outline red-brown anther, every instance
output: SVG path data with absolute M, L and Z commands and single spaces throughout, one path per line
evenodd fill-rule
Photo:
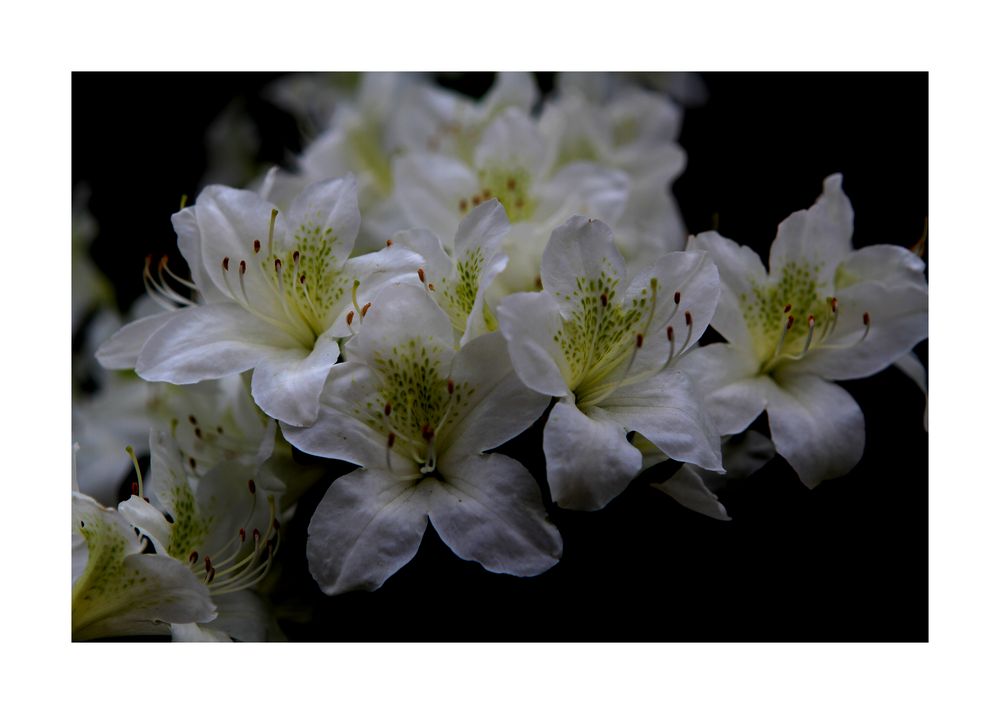
M 447 390 L 449 394 L 453 394 L 455 386 L 454 382 L 450 377 L 447 381 Z
M 636 347 L 637 349 L 642 347 L 643 343 L 644 337 L 642 333 L 637 333 L 636 336 Z
M 348 326 L 351 326 L 355 314 L 353 310 L 347 314 L 346 318 L 346 322 Z
M 435 291 L 435 288 L 433 283 L 428 283 L 428 289 L 431 291 Z
M 384 407 L 384 413 L 387 417 L 391 415 L 392 407 L 390 402 L 387 402 Z
M 790 330 L 792 327 L 795 319 L 793 315 L 789 315 L 789 316 L 786 323 L 786 330 Z
M 193 564 L 197 562 L 199 558 L 198 553 L 197 551 L 192 551 L 190 555 L 189 556 L 189 561 L 192 565 Z
M 673 327 L 668 325 L 667 328 L 667 335 L 668 341 L 673 342 L 674 340 L 674 332 Z
M 864 312 L 863 315 L 863 323 L 866 327 L 870 325 L 870 316 L 868 312 Z
M 361 311 L 361 315 L 362 319 L 366 315 L 372 304 L 373 303 L 369 302 L 362 307 Z
M 222 262 L 222 266 L 225 271 L 228 271 L 229 267 L 229 257 L 227 256 L 225 257 L 224 257 Z
M 392 432 L 388 433 L 387 446 L 390 450 L 392 448 L 395 442 L 395 434 Z
M 202 432 L 199 426 L 194 429 L 194 433 L 197 439 L 202 439 Z
M 543 289 L 543 285 L 542 280 L 540 275 L 538 275 L 535 279 L 535 283 L 536 289 L 541 290 Z
M 306 275 L 307 274 L 303 273 L 299 276 L 299 284 L 304 285 L 306 281 Z
M 215 570 L 213 567 L 208 573 L 208 577 L 206 581 L 206 584 L 210 584 L 214 579 L 215 575 Z
M 608 296 L 606 293 L 602 293 L 600 297 L 602 307 L 606 307 L 608 303 Z
M 298 263 L 300 259 L 300 252 L 296 250 L 296 251 L 293 252 L 293 257 L 292 255 L 293 261 L 294 263 Z
M 246 538 L 246 533 L 245 529 L 241 527 L 239 531 L 239 534 L 241 542 L 245 542 Z
M 673 298 L 675 305 L 679 305 L 681 298 L 681 292 L 677 290 L 674 294 Z
M 132 495 L 138 495 L 139 491 L 137 482 L 132 482 L 131 485 L 131 491 Z
M 257 528 L 253 528 L 252 536 L 255 542 L 260 540 L 261 536 L 260 532 Z
M 255 481 L 254 479 L 249 479 L 247 483 L 249 492 L 254 495 L 256 491 L 256 486 Z
M 144 496 L 143 499 L 146 503 L 150 503 L 150 499 L 149 498 Z
M 815 317 L 811 314 L 810 314 L 807 319 L 809 326 L 812 327 L 815 325 Z
M 422 268 L 418 268 L 417 274 L 419 279 L 421 283 L 425 283 L 425 274 L 423 268 L 421 267 Z
M 461 199 L 459 203 L 459 210 L 463 212 L 465 212 L 468 208 L 468 203 L 465 199 Z
M 429 442 L 434 438 L 435 433 L 433 428 L 430 424 L 424 423 L 421 428 L 421 434 L 424 439 Z
M 274 266 L 276 271 L 280 271 L 282 267 L 282 263 L 280 259 L 276 258 L 274 261 Z
M 211 560 L 209 556 L 204 557 L 204 563 L 206 572 L 208 572 L 212 569 Z
M 159 266 L 158 264 L 159 270 L 163 268 L 167 265 L 168 261 L 168 256 L 164 254 L 159 261 Z
M 838 302 L 837 298 L 832 298 L 831 301 L 831 309 L 833 313 L 836 313 L 838 309 Z
M 246 262 L 243 260 L 240 261 L 239 270 L 240 274 L 243 275 L 246 273 L 247 267 Z
M 188 421 L 193 425 L 197 425 L 197 421 L 196 417 L 192 414 L 188 416 Z
M 197 464 L 195 458 L 190 456 L 188 462 L 191 469 L 193 470 L 197 468 Z
M 261 244 L 260 240 L 256 239 L 255 239 L 253 243 L 253 247 L 254 253 L 259 253 L 261 248 Z
M 685 323 L 688 327 L 692 326 L 693 320 L 690 311 L 685 311 Z
M 272 522 L 273 529 L 276 531 L 280 530 L 280 523 L 277 518 L 274 518 Z
M 478 195 L 474 195 L 472 199 L 472 202 L 474 206 L 478 206 L 482 202 L 482 198 Z
M 393 245 L 393 241 L 391 239 L 387 239 L 386 241 L 386 245 L 387 247 L 391 247 Z

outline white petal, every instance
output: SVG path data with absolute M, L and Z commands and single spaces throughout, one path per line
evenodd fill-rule
M 357 470 L 335 480 L 317 507 L 308 528 L 307 555 L 310 571 L 324 593 L 331 595 L 358 589 L 375 590 L 416 554 L 427 524 L 427 511 L 424 495 L 413 480 L 403 480 L 379 470 Z
M 824 480 L 841 476 L 849 472 L 861 460 L 865 439 L 864 418 L 860 409 L 851 396 L 842 388 L 817 377 L 805 375 L 784 380 L 779 384 L 771 382 L 768 392 L 768 416 L 772 436 L 777 452 L 785 458 L 806 485 L 812 488 Z
M 695 350 L 684 357 L 677 367 L 694 379 L 700 392 L 705 395 L 705 407 L 719 431 L 722 435 L 741 433 L 764 411 L 767 401 L 767 383 L 770 378 L 757 376 L 758 366 L 753 356 L 729 344 L 717 343 Z
M 444 248 L 441 240 L 434 232 L 424 229 L 411 229 L 396 233 L 392 238 L 393 244 L 405 248 L 418 254 L 423 258 L 422 264 L 427 282 L 434 283 L 439 283 L 442 276 L 447 278 L 450 274 L 452 269 L 452 260 Z
M 317 417 L 320 396 L 329 371 L 337 361 L 340 353 L 338 340 L 327 334 L 319 336 L 312 351 L 307 353 L 300 348 L 269 352 L 258 361 L 254 370 L 251 387 L 253 398 L 263 411 L 273 418 L 292 425 L 303 426 L 313 422 Z
M 486 128 L 475 152 L 474 164 L 479 168 L 500 167 L 506 169 L 521 168 L 533 177 L 540 172 L 541 164 L 544 159 L 544 142 L 536 126 L 523 110 L 513 107 L 508 107 Z
M 431 522 L 443 541 L 461 558 L 479 563 L 489 571 L 520 576 L 534 576 L 546 571 L 558 562 L 562 552 L 562 541 L 558 531 L 546 516 L 539 490 L 530 473 L 516 460 L 497 454 L 474 456 L 449 468 L 440 483 L 428 478 L 428 509 Z
M 106 369 L 134 369 L 140 352 L 149 337 L 170 320 L 177 313 L 171 312 L 158 314 L 139 319 L 123 326 L 101 345 L 95 355 L 99 363 Z
M 725 507 L 719 502 L 718 498 L 707 486 L 695 467 L 688 465 L 684 465 L 663 483 L 651 485 L 657 489 L 665 493 L 685 507 L 714 519 L 726 521 L 731 520 L 726 511 Z
M 282 424 L 282 432 L 285 438 L 297 448 L 307 453 L 324 457 L 344 460 L 362 466 L 376 466 L 384 462 L 386 449 L 386 437 L 382 432 L 368 426 L 364 419 L 363 406 L 377 395 L 376 381 L 369 367 L 358 362 L 336 364 L 331 370 L 321 397 L 320 407 L 316 421 L 308 429 Z
M 561 348 L 554 338 L 562 326 L 562 318 L 555 300 L 548 292 L 535 293 L 518 293 L 504 298 L 497 310 L 501 331 L 508 343 L 508 350 L 517 374 L 526 385 L 540 393 L 555 396 L 565 396 L 571 393 L 567 383 L 572 373 Z
M 327 253 L 330 267 L 338 267 L 347 259 L 353 249 L 360 225 L 361 217 L 358 207 L 357 184 L 352 176 L 311 184 L 296 197 L 284 215 L 285 233 L 281 238 L 285 250 L 294 250 L 302 240 L 308 247 L 314 244 L 317 236 L 322 238 L 322 246 Z
M 829 284 L 839 263 L 850 253 L 854 214 L 850 202 L 841 188 L 842 178 L 841 174 L 833 174 L 824 180 L 823 193 L 811 208 L 793 213 L 779 225 L 776 237 L 771 246 L 769 264 L 772 275 L 779 276 L 784 266 L 790 263 L 821 265 L 818 281 L 821 285 Z
M 395 348 L 405 344 L 412 339 L 425 346 L 429 352 L 436 354 L 439 366 L 450 364 L 454 354 L 454 334 L 450 321 L 422 286 L 410 284 L 391 284 L 376 295 L 360 327 L 358 335 L 349 342 L 345 348 L 348 359 L 374 365 L 377 360 L 390 356 Z
M 469 342 L 460 350 L 453 363 L 451 377 L 456 384 L 468 383 L 475 391 L 472 396 L 454 409 L 458 418 L 449 431 L 441 435 L 440 443 L 446 454 L 441 460 L 443 469 L 456 460 L 499 446 L 525 430 L 543 413 L 551 399 L 526 387 L 515 373 L 506 348 L 504 338 L 498 333 L 489 333 Z
M 440 237 L 447 248 L 452 248 L 451 243 L 460 221 L 460 201 L 467 200 L 479 190 L 478 180 L 470 168 L 456 159 L 430 154 L 410 154 L 396 159 L 393 164 L 393 173 L 397 197 L 411 226 L 430 230 Z
M 344 274 L 359 282 L 357 293 L 357 305 L 361 308 L 370 301 L 374 304 L 376 298 L 388 285 L 399 283 L 419 284 L 417 271 L 424 262 L 423 256 L 401 245 L 394 244 L 380 250 L 352 258 L 344 265 Z M 344 337 L 359 329 L 358 314 L 354 316 L 353 327 L 347 325 L 346 317 L 349 312 L 358 312 L 349 294 L 345 294 L 342 300 L 339 314 L 332 319 L 330 334 Z
M 584 162 L 576 162 L 563 168 L 549 180 L 537 186 L 538 203 L 534 216 L 534 220 L 555 225 L 573 215 L 578 214 L 603 221 L 611 225 L 616 225 L 623 215 L 627 204 L 631 181 L 624 172 Z
M 224 279 L 223 260 L 229 258 L 229 282 L 232 290 L 239 292 L 238 271 L 241 260 L 245 260 L 248 267 L 244 276 L 244 283 L 255 309 L 273 316 L 284 315 L 259 266 L 262 254 L 266 256 L 273 205 L 252 191 L 239 190 L 222 186 L 208 186 L 200 193 L 193 208 L 201 237 L 202 269 L 197 274 L 210 279 L 221 294 L 228 296 L 232 294 Z M 254 252 L 254 240 L 261 242 L 260 255 Z
M 615 246 L 611 229 L 601 221 L 579 216 L 573 216 L 553 232 L 542 257 L 541 274 L 545 291 L 552 294 L 564 317 L 570 317 L 584 298 L 592 298 L 596 300 L 601 291 L 608 293 L 611 299 L 615 298 L 613 291 L 618 290 L 620 296 L 625 287 L 625 262 Z M 586 285 L 583 289 L 579 284 L 581 278 Z
M 894 366 L 896 367 L 912 380 L 923 393 L 925 397 L 925 406 L 924 423 L 925 431 L 928 427 L 928 405 L 927 398 L 928 394 L 927 377 L 927 370 L 914 353 L 911 352 L 904 355 L 894 362 Z
M 517 107 L 525 112 L 530 112 L 538 98 L 539 92 L 532 73 L 523 72 L 499 72 L 493 85 L 482 100 L 482 110 L 484 115 L 489 116 L 509 106 Z
M 927 282 L 924 272 L 926 267 L 925 262 L 910 250 L 897 245 L 873 245 L 854 251 L 837 268 L 834 285 L 839 292 L 858 282 L 878 282 L 887 288 L 900 288 L 908 285 L 926 290 Z
M 711 324 L 725 338 L 732 343 L 748 345 L 751 339 L 739 301 L 740 296 L 750 294 L 754 285 L 764 285 L 769 278 L 759 256 L 750 247 L 742 246 L 714 232 L 700 233 L 691 239 L 689 247 L 708 252 L 718 269 L 721 283 L 721 292 L 719 302 Z
M 561 507 L 576 510 L 598 510 L 623 491 L 642 468 L 642 454 L 626 439 L 626 430 L 598 408 L 592 409 L 589 415 L 584 414 L 571 401 L 561 400 L 552 409 L 544 430 L 543 445 L 546 461 L 547 477 L 553 500 Z
M 189 206 L 176 213 L 171 217 L 171 221 L 178 238 L 177 242 L 179 251 L 187 263 L 190 271 L 192 281 L 197 285 L 200 296 L 206 302 L 216 302 L 226 299 L 206 272 L 203 260 L 202 237 L 195 207 Z
M 908 286 L 892 289 L 873 283 L 852 285 L 838 294 L 839 313 L 835 332 L 825 341 L 810 351 L 799 361 L 787 363 L 779 368 L 782 373 L 814 373 L 831 380 L 853 379 L 869 376 L 887 367 L 928 336 L 928 298 L 926 286 Z M 870 329 L 865 337 L 864 313 L 869 315 Z
M 600 407 L 613 419 L 629 431 L 637 431 L 652 442 L 668 456 L 677 461 L 688 462 L 713 471 L 723 471 L 719 434 L 687 376 L 678 370 L 667 369 L 648 380 L 621 388 L 602 401 Z
M 188 384 L 242 372 L 252 368 L 266 356 L 288 349 L 303 349 L 286 333 L 254 317 L 237 305 L 230 303 L 218 303 L 185 308 L 174 313 L 168 321 L 145 342 L 136 364 L 136 371 L 145 379 L 152 381 L 165 381 L 175 384 Z

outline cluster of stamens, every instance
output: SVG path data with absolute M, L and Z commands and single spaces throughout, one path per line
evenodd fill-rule
M 177 275 L 169 268 L 167 255 L 162 256 L 157 263 L 157 278 L 153 276 L 151 268 L 154 256 L 148 255 L 145 260 L 143 272 L 143 281 L 146 292 L 161 308 L 171 311 L 195 304 L 191 299 L 180 294 L 170 285 L 170 279 L 193 293 L 197 291 L 195 284 Z
M 821 320 L 822 325 L 817 335 L 817 319 L 815 314 L 809 313 L 806 319 L 807 330 L 801 348 L 789 351 L 786 347 L 787 338 L 797 323 L 792 304 L 786 304 L 783 309 L 783 325 L 772 355 L 762 367 L 762 373 L 770 373 L 781 361 L 798 361 L 807 355 L 810 351 L 851 349 L 865 340 L 869 335 L 871 328 L 871 318 L 869 312 L 864 312 L 862 318 L 864 330 L 858 340 L 850 344 L 829 344 L 837 329 L 840 312 L 838 300 L 835 296 L 826 301 L 831 313 Z
M 433 473 L 437 466 L 437 439 L 451 415 L 455 401 L 455 382 L 449 377 L 445 383 L 448 397 L 442 414 L 435 424 L 424 421 L 419 426 L 419 439 L 407 434 L 408 429 L 401 428 L 403 424 L 412 422 L 412 408 L 404 415 L 402 424 L 393 418 L 393 406 L 391 402 L 386 402 L 382 411 L 382 420 L 387 433 L 386 448 L 386 463 L 388 471 L 392 471 L 391 454 L 397 444 L 406 447 L 409 456 L 420 465 L 419 472 L 425 475 Z

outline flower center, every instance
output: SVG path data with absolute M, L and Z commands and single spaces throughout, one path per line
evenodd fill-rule
M 511 223 L 529 220 L 535 212 L 536 202 L 530 193 L 531 177 L 525 169 L 494 166 L 479 170 L 478 175 L 480 186 L 479 191 L 471 196 L 461 198 L 458 205 L 459 213 L 463 216 L 476 206 L 492 198 L 497 198 L 504 208 Z

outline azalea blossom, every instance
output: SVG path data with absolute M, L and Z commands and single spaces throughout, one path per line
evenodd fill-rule
M 496 318 L 485 296 L 497 275 L 502 272 L 508 261 L 501 244 L 511 228 L 505 212 L 498 199 L 491 199 L 470 211 L 459 224 L 454 240 L 453 256 L 447 252 L 440 238 L 429 231 L 416 229 L 399 233 L 391 240 L 420 254 L 426 261 L 418 271 L 418 278 L 438 305 L 448 315 L 462 345 L 473 338 L 497 328 Z
M 539 120 L 539 128 L 545 139 L 552 166 L 557 167 L 583 161 L 623 171 L 629 178 L 628 200 L 621 218 L 614 225 L 616 243 L 631 268 L 668 252 L 684 249 L 686 234 L 679 209 L 670 192 L 670 185 L 682 172 L 686 163 L 685 153 L 677 143 L 682 113 L 679 107 L 662 95 L 644 91 L 636 87 L 626 87 L 598 100 L 589 98 L 582 92 L 571 86 L 564 89 L 556 99 L 546 103 Z
M 151 498 L 148 502 L 141 489 L 128 500 L 119 505 L 119 512 L 152 543 L 157 553 L 174 559 L 202 583 L 221 614 L 230 611 L 221 623 L 214 620 L 208 626 L 175 621 L 174 639 L 219 639 L 220 635 L 245 640 L 265 640 L 266 611 L 250 590 L 268 574 L 280 544 L 280 526 L 277 519 L 277 499 L 283 489 L 282 484 L 236 460 L 220 461 L 199 476 L 195 457 L 185 453 L 167 434 L 153 431 L 150 436 L 151 464 L 145 487 Z
M 191 269 L 192 283 L 175 275 L 162 260 L 159 265 L 160 283 L 154 280 L 147 264 L 147 285 L 170 311 L 129 323 L 102 346 L 97 357 L 106 368 L 133 368 L 146 380 L 187 384 L 253 370 L 251 387 L 254 400 L 269 416 L 300 426 L 314 420 L 318 409 L 318 396 L 328 372 L 340 354 L 339 339 L 350 336 L 363 319 L 370 297 L 388 282 L 404 274 L 414 274 L 422 259 L 399 246 L 349 260 L 360 220 L 354 180 L 347 178 L 313 184 L 297 197 L 285 214 L 254 193 L 218 186 L 205 188 L 195 206 L 180 211 L 173 219 L 181 250 Z M 168 285 L 171 279 L 197 291 L 200 302 L 193 302 Z
M 544 447 L 548 479 L 554 501 L 566 508 L 596 511 L 621 492 L 642 469 L 643 455 L 628 439 L 629 432 L 638 432 L 671 458 L 720 471 L 719 437 L 684 373 L 672 367 L 685 351 L 696 344 L 714 312 L 719 290 L 718 273 L 706 253 L 693 251 L 667 254 L 630 280 L 608 225 L 576 215 L 552 233 L 541 263 L 543 292 L 515 294 L 501 301 L 497 314 L 517 373 L 531 389 L 558 398 L 545 426 Z
M 552 230 L 576 212 L 593 215 L 613 224 L 621 218 L 628 197 L 629 179 L 623 172 L 588 162 L 574 162 L 554 171 L 544 137 L 535 121 L 516 107 L 508 107 L 484 129 L 470 160 L 426 152 L 413 152 L 397 158 L 392 166 L 399 201 L 410 226 L 429 230 L 443 239 L 447 250 L 462 218 L 478 205 L 493 198 L 500 200 L 512 225 L 503 246 L 510 262 L 494 283 L 500 294 L 538 289 L 541 255 Z
M 789 462 L 806 485 L 813 487 L 823 480 L 847 473 L 860 461 L 864 446 L 864 417 L 851 395 L 831 381 L 867 377 L 894 363 L 927 336 L 927 288 L 923 261 L 904 247 L 880 244 L 852 251 L 853 210 L 842 188 L 839 173 L 824 180 L 823 194 L 809 210 L 798 211 L 781 223 L 770 251 L 770 273 L 766 270 L 755 252 L 713 232 L 695 236 L 690 246 L 708 252 L 719 267 L 723 293 L 712 326 L 729 342 L 706 346 L 691 355 L 684 366 L 697 376 L 707 395 L 707 405 L 722 434 L 740 433 L 766 409 L 776 450 Z
M 361 332 L 347 345 L 346 362 L 333 367 L 323 392 L 319 417 L 310 428 L 283 427 L 287 440 L 306 453 L 345 460 L 363 467 L 335 480 L 318 506 L 310 524 L 307 548 L 310 570 L 324 592 L 333 594 L 355 589 L 374 590 L 415 555 L 429 520 L 440 537 L 459 557 L 477 562 L 489 571 L 524 576 L 537 575 L 555 565 L 563 549 L 559 533 L 546 517 L 538 488 L 527 469 L 506 455 L 482 453 L 503 444 L 529 426 L 543 411 L 548 400 L 524 386 L 514 373 L 501 334 L 492 332 L 469 341 L 456 352 L 453 324 L 423 288 L 410 285 L 390 286 L 376 297 Z
M 216 611 L 205 585 L 187 567 L 165 555 L 144 552 L 144 539 L 140 538 L 122 515 L 74 489 L 72 500 L 73 535 L 72 564 L 72 635 L 74 640 L 140 635 L 167 634 L 170 623 L 195 623 L 212 621 L 216 616 Z

